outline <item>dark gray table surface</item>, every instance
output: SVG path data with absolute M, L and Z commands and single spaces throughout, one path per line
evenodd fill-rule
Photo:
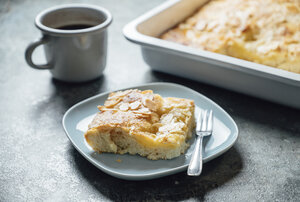
M 180 200 L 203 201 L 300 201 L 300 111 L 204 84 L 152 71 L 144 62 L 138 46 L 126 41 L 122 34 L 122 29 L 125 24 L 164 1 L 160 0 L 126 0 L 78 1 L 107 7 L 112 13 L 115 19 L 109 29 L 109 46 L 107 67 L 102 77 L 91 82 L 79 84 L 68 84 L 51 79 L 50 72 L 31 69 L 24 61 L 24 50 L 29 42 L 39 37 L 40 33 L 33 25 L 34 17 L 42 10 L 54 5 L 74 2 L 69 0 L 37 1 L 32 0 L 16 1 L 0 0 L 0 165 L 0 201 L 146 201 L 161 200 L 176 201 Z M 238 141 L 227 153 L 204 165 L 203 174 L 199 177 L 188 177 L 185 172 L 154 180 L 134 182 L 117 179 L 104 173 L 91 164 L 78 153 L 65 135 L 61 122 L 63 115 L 71 106 L 84 99 L 102 92 L 155 81 L 161 81 L 178 83 L 194 89 L 216 102 L 228 112 L 236 122 L 240 131 Z M 35 53 L 35 60 L 43 61 L 42 48 Z

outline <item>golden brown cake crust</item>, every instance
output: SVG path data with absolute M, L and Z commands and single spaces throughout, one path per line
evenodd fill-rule
M 231 56 L 246 60 L 279 68 L 296 73 L 300 73 L 300 0 L 294 0 L 212 0 L 199 9 L 199 11 L 176 27 L 168 31 L 161 36 L 162 39 L 172 41 L 197 48 Z
M 85 134 L 86 141 L 94 150 L 102 152 L 127 153 L 138 154 L 145 156 L 151 159 L 157 159 L 161 158 L 166 159 L 178 156 L 185 151 L 188 146 L 186 140 L 191 137 L 194 126 L 194 103 L 192 100 L 177 98 L 163 98 L 157 94 L 153 94 L 152 90 L 141 91 L 139 90 L 127 90 L 113 93 L 110 94 L 103 106 L 97 106 L 100 111 L 89 125 L 89 129 Z

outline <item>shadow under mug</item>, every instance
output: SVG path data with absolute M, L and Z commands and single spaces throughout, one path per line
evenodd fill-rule
M 53 7 L 45 10 L 38 14 L 35 20 L 36 27 L 42 31 L 42 38 L 30 44 L 26 49 L 25 56 L 28 65 L 36 69 L 49 69 L 53 77 L 59 80 L 70 82 L 82 82 L 91 80 L 101 76 L 106 66 L 107 48 L 107 27 L 112 23 L 112 16 L 109 11 L 101 7 L 83 4 L 69 4 Z M 43 45 L 44 47 L 47 63 L 42 65 L 35 64 L 32 60 L 32 53 L 38 45 Z

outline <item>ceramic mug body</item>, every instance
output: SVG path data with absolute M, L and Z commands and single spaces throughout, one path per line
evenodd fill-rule
M 41 12 L 35 19 L 35 24 L 42 32 L 42 38 L 37 41 L 30 44 L 27 48 L 25 54 L 25 59 L 30 66 L 37 69 L 49 69 L 53 77 L 60 80 L 70 82 L 81 82 L 91 80 L 101 76 L 106 66 L 107 48 L 107 28 L 110 24 L 112 20 L 112 16 L 106 9 L 95 6 L 79 4 L 71 4 L 54 7 Z M 40 45 L 43 45 L 46 54 L 47 64 L 41 65 L 34 64 L 32 60 L 32 54 L 35 48 Z

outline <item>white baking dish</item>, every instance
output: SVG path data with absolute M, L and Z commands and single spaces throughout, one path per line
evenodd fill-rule
M 123 32 L 126 38 L 133 42 L 141 45 L 142 53 L 145 62 L 154 70 L 168 73 L 192 79 L 221 87 L 286 105 L 298 108 L 300 108 L 300 74 L 293 73 L 263 65 L 207 51 L 200 50 L 157 38 L 156 37 L 194 13 L 198 8 L 204 4 L 208 0 L 171 0 L 166 2 L 134 20 L 125 26 Z

